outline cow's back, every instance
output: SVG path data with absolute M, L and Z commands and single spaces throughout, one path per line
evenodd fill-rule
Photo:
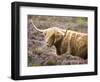
M 83 58 L 87 58 L 87 42 L 88 44 L 87 38 L 87 34 L 74 31 L 68 30 L 63 39 L 62 44 L 62 49 L 61 47 L 62 51 L 61 49 L 62 53 L 62 54 L 67 52 L 71 52 L 69 53 L 75 56 L 78 56 Z

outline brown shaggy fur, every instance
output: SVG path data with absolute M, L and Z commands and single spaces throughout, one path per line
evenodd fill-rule
M 88 50 L 87 45 L 88 41 L 87 40 L 88 37 L 87 34 L 83 33 L 81 33 L 74 31 L 68 30 L 65 35 L 62 41 L 61 46 L 61 51 L 62 55 L 64 52 L 65 54 L 67 50 L 68 52 L 69 53 L 75 56 L 78 56 L 85 59 L 87 58 L 87 48 Z
M 87 42 L 88 44 L 87 39 L 87 34 L 74 31 L 70 30 L 67 30 L 67 31 L 54 27 L 52 28 L 48 28 L 50 29 L 45 30 L 44 34 L 46 43 L 47 43 L 47 46 L 52 47 L 50 46 L 55 45 L 56 49 L 57 55 L 61 55 L 67 52 L 68 53 L 73 55 L 74 56 L 78 56 L 85 59 L 86 57 L 87 59 Z

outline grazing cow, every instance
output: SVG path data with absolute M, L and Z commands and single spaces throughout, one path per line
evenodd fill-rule
M 50 47 L 54 45 L 56 47 L 56 51 L 57 55 L 61 55 L 67 52 L 68 53 L 72 54 L 74 56 L 78 56 L 85 59 L 87 58 L 87 42 L 88 44 L 87 39 L 88 37 L 86 33 L 82 33 L 70 30 L 67 30 L 66 32 L 66 30 L 55 27 L 50 28 L 42 30 L 38 29 L 33 23 L 31 19 L 31 22 L 34 28 L 38 31 L 44 34 L 46 43 L 48 47 Z

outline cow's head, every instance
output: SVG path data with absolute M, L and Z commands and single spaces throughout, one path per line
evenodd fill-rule
M 45 37 L 45 41 L 47 46 L 50 47 L 56 43 L 57 41 L 61 40 L 64 34 L 65 30 L 57 28 L 58 27 L 54 27 L 42 30 L 38 29 L 33 23 L 32 21 L 32 24 L 36 30 L 42 33 L 43 33 L 44 37 Z

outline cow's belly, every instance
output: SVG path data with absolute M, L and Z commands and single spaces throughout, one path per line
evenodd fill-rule
M 86 47 L 78 49 L 74 48 L 71 48 L 71 54 L 74 56 L 78 56 L 85 59 L 87 58 L 87 52 L 88 54 L 87 49 Z

